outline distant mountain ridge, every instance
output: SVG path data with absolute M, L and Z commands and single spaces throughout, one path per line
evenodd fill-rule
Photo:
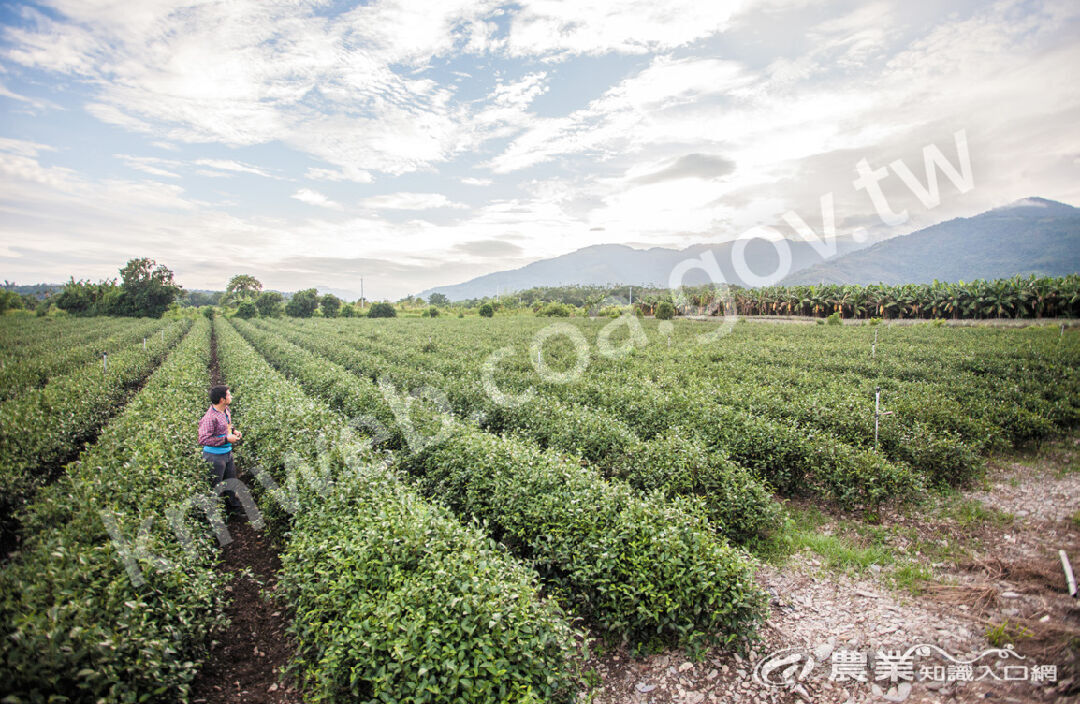
M 1034 196 L 967 218 L 957 218 L 870 245 L 860 245 L 848 239 L 837 239 L 837 255 L 824 260 L 809 243 L 788 238 L 792 255 L 791 271 L 779 283 L 786 285 L 829 283 L 852 284 L 894 284 L 1005 278 L 1031 274 L 1058 276 L 1080 271 L 1080 208 Z M 595 245 L 553 258 L 540 260 L 516 269 L 488 274 L 457 285 L 432 287 L 418 294 L 425 298 L 438 291 L 452 300 L 473 299 L 537 287 L 568 285 L 667 285 L 671 271 L 681 261 L 712 251 L 727 282 L 747 286 L 731 265 L 733 241 L 719 244 L 697 244 L 681 250 L 657 247 L 642 250 L 619 244 Z M 777 268 L 777 256 L 772 245 L 756 239 L 747 246 L 745 258 L 752 272 L 762 277 Z M 709 283 L 706 274 L 694 269 L 683 280 L 688 286 Z
M 727 283 L 747 285 L 731 266 L 734 241 L 716 244 L 696 244 L 680 250 L 660 247 L 637 249 L 621 244 L 592 245 L 561 256 L 537 261 L 517 269 L 487 274 L 460 284 L 430 288 L 420 293 L 420 297 L 427 298 L 433 293 L 442 293 L 452 300 L 475 299 L 537 287 L 569 285 L 618 285 L 667 286 L 671 272 L 683 260 L 700 257 L 711 249 Z M 772 244 L 753 239 L 747 245 L 744 258 L 752 273 L 764 277 L 777 269 L 778 257 Z M 811 244 L 797 240 L 788 240 L 791 252 L 792 270 L 799 270 L 824 261 Z M 688 271 L 682 282 L 688 286 L 709 283 L 708 276 L 700 269 Z M 842 254 L 865 246 L 848 239 L 837 238 L 837 251 Z
M 1044 198 L 1030 197 L 971 217 L 949 220 L 909 234 L 892 238 L 863 249 L 827 260 L 788 275 L 780 283 L 786 285 L 811 284 L 890 284 L 969 281 L 977 279 L 996 279 L 1031 275 L 1060 276 L 1080 271 L 1080 208 Z

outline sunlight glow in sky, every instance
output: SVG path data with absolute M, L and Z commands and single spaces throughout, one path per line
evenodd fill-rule
M 1035 195 L 1080 205 L 1080 5 L 1072 0 L 1037 2 L 899 1 L 817 3 L 809 0 L 669 1 L 370 2 L 266 0 L 53 0 L 0 6 L 0 276 L 22 283 L 110 277 L 130 257 L 149 256 L 171 267 L 184 287 L 221 289 L 233 273 L 249 273 L 280 291 L 312 286 L 358 293 L 361 274 L 368 298 L 395 297 L 601 243 L 675 247 L 731 239 L 756 224 L 786 228 L 780 215 L 793 208 L 810 224 L 820 223 L 819 196 L 833 191 L 840 235 L 865 225 L 880 238 Z M 882 226 L 867 198 L 851 186 L 862 158 L 879 167 L 903 158 L 920 177 L 922 147 L 933 142 L 954 157 L 952 134 L 963 128 L 971 149 L 975 188 L 963 195 L 944 182 L 942 206 L 929 211 L 895 178 L 885 190 L 912 219 L 899 229 Z

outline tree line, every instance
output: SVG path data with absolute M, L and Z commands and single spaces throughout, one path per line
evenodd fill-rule
M 830 284 L 749 288 L 704 285 L 684 288 L 677 296 L 667 288 L 622 285 L 537 287 L 500 296 L 452 302 L 442 293 L 433 293 L 427 300 L 412 295 L 394 304 L 382 301 L 367 306 L 308 288 L 289 295 L 264 289 L 261 281 L 248 274 L 236 274 L 221 292 L 186 292 L 177 284 L 172 271 L 148 258 L 130 259 L 119 271 L 120 277 L 98 282 L 71 279 L 57 292 L 47 293 L 43 299 L 17 292 L 9 281 L 0 292 L 0 311 L 35 308 L 40 315 L 54 307 L 77 316 L 102 315 L 156 317 L 181 306 L 198 307 L 208 312 L 219 306 L 238 317 L 396 317 L 400 310 L 409 315 L 436 316 L 447 309 L 490 317 L 497 312 L 563 317 L 573 315 L 618 315 L 628 311 L 667 318 L 673 315 L 721 315 L 734 309 L 739 315 L 903 319 L 1053 318 L 1057 317 L 1080 318 L 1080 273 L 1061 277 L 1017 276 L 1007 279 L 895 285 L 848 285 Z
M 846 285 L 832 284 L 746 288 L 735 286 L 686 286 L 678 297 L 667 288 L 630 286 L 577 286 L 539 287 L 500 296 L 459 302 L 455 304 L 470 307 L 492 302 L 498 310 L 530 310 L 539 315 L 563 315 L 577 312 L 590 315 L 615 314 L 629 308 L 644 315 L 669 314 L 669 307 L 678 315 L 723 315 L 727 306 L 733 305 L 739 315 L 778 315 L 827 317 L 834 314 L 842 318 L 923 319 L 949 318 L 954 319 L 1080 317 L 1080 274 L 1072 274 L 1062 277 L 1016 276 L 1006 279 L 895 285 Z

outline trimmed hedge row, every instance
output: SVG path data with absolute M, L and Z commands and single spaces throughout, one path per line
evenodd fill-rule
M 0 628 L 4 644 L 0 665 L 0 696 L 9 704 L 36 702 L 94 702 L 185 701 L 199 662 L 207 654 L 211 635 L 224 624 L 226 576 L 216 571 L 217 546 L 208 533 L 195 532 L 191 553 L 183 549 L 166 520 L 166 508 L 181 505 L 193 495 L 206 491 L 206 470 L 195 443 L 195 427 L 207 404 L 210 325 L 201 319 L 122 413 L 105 426 L 96 443 L 68 467 L 64 477 L 41 492 L 25 514 L 25 544 L 0 571 Z M 130 556 L 145 582 L 135 585 L 105 523 L 107 515 L 129 549 L 135 552 L 141 531 L 146 554 Z M 173 569 L 158 572 L 151 556 L 171 561 Z
M 561 419 L 558 405 L 547 415 L 547 406 L 536 401 L 520 410 L 484 408 L 490 415 L 489 424 L 505 424 L 538 439 L 550 434 L 553 446 L 589 450 L 594 442 L 599 449 L 628 442 L 626 432 L 663 447 L 674 437 L 698 436 L 706 451 L 718 455 L 712 462 L 722 468 L 726 459 L 746 468 L 730 476 L 734 485 L 749 488 L 763 479 L 785 495 L 822 495 L 845 507 L 872 506 L 922 490 L 924 479 L 904 463 L 893 463 L 873 451 L 848 445 L 812 425 L 775 419 L 717 403 L 715 397 L 695 386 L 675 393 L 642 376 L 631 383 L 614 371 L 591 373 L 574 384 L 542 386 L 528 361 L 508 358 L 501 366 L 503 389 L 538 388 L 545 398 L 559 398 L 567 408 L 588 408 L 624 424 L 623 430 L 599 430 L 605 423 L 588 420 L 588 427 L 604 433 L 588 443 L 580 440 L 578 418 Z M 462 371 L 454 381 L 431 369 L 400 367 L 363 349 L 351 348 L 364 342 L 346 333 L 319 338 L 283 329 L 283 335 L 345 361 L 358 371 L 374 374 L 377 364 L 399 373 L 401 379 L 414 379 L 421 373 L 435 384 L 449 383 L 451 402 L 478 396 L 476 380 Z M 634 470 L 624 456 L 619 462 L 619 474 L 639 486 L 649 485 L 669 470 L 645 467 Z M 737 536 L 757 533 L 753 514 L 740 518 L 729 515 L 727 524 Z M 765 506 L 762 486 L 738 497 L 737 506 Z M 727 496 L 718 496 L 709 513 L 719 519 Z M 774 513 L 766 509 L 762 516 L 766 529 L 774 521 Z M 726 472 L 716 468 L 716 482 L 723 483 Z M 678 485 L 671 485 L 664 492 L 678 494 Z M 686 432 L 674 433 L 674 427 L 680 427 Z M 641 456 L 658 457 L 645 451 Z
M 624 484 L 604 482 L 592 469 L 522 439 L 496 436 L 454 421 L 454 431 L 445 439 L 412 455 L 402 455 L 398 464 L 416 476 L 426 495 L 437 496 L 460 515 L 485 522 L 491 532 L 515 552 L 530 559 L 545 580 L 604 633 L 644 647 L 672 640 L 688 646 L 715 641 L 730 642 L 753 633 L 764 606 L 763 595 L 752 578 L 752 560 L 711 533 L 696 501 L 668 499 L 659 492 L 643 496 Z M 335 386 L 343 396 L 350 389 L 371 398 L 368 382 L 287 342 L 240 323 L 240 327 L 285 372 L 313 381 L 313 389 Z
M 609 380 L 601 377 L 566 388 L 565 398 L 602 407 L 629 424 L 643 437 L 655 437 L 674 427 L 691 430 L 700 437 L 708 448 L 721 451 L 737 463 L 762 476 L 784 495 L 818 495 L 830 498 L 845 507 L 874 506 L 894 498 L 903 498 L 921 490 L 925 481 L 906 464 L 891 462 L 871 450 L 855 448 L 816 428 L 756 415 L 742 409 L 719 405 L 707 392 L 688 390 L 679 395 L 666 393 L 649 383 L 633 386 L 613 386 Z
M 401 464 L 416 476 L 427 494 L 438 496 L 457 512 L 485 522 L 494 535 L 514 551 L 529 558 L 546 581 L 557 586 L 565 597 L 603 633 L 646 648 L 671 640 L 690 647 L 713 642 L 733 643 L 740 637 L 753 635 L 763 615 L 764 595 L 753 579 L 753 559 L 714 536 L 693 502 L 683 499 L 667 500 L 661 492 L 643 496 L 623 484 L 605 482 L 577 462 L 515 437 L 499 437 L 463 426 L 451 438 L 404 459 Z
M 572 385 L 541 384 L 529 361 L 512 355 L 499 364 L 499 385 L 505 390 L 537 389 L 544 398 L 558 398 L 570 407 L 586 407 L 622 422 L 641 439 L 662 441 L 677 426 L 698 436 L 706 449 L 745 467 L 752 476 L 761 477 L 784 495 L 821 495 L 847 507 L 871 506 L 920 491 L 925 480 L 904 463 L 894 463 L 869 449 L 853 447 L 811 424 L 787 421 L 723 405 L 698 384 L 675 390 L 657 383 L 651 377 L 662 376 L 663 367 L 652 372 L 629 373 L 654 362 L 631 354 L 626 361 L 594 359 L 596 369 Z M 275 329 L 283 327 L 283 334 L 348 363 L 349 367 L 372 375 L 379 364 L 409 381 L 422 374 L 436 383 L 450 383 L 449 398 L 457 404 L 462 397 L 475 398 L 479 391 L 475 372 L 468 373 L 462 362 L 449 362 L 443 353 L 428 366 L 450 366 L 456 369 L 456 380 L 433 369 L 405 363 L 395 365 L 365 349 L 377 345 L 346 331 L 350 326 L 330 321 L 333 334 L 321 337 L 288 330 L 314 330 L 314 323 L 272 324 Z M 549 424 L 542 416 L 545 409 L 538 405 L 535 414 L 525 410 L 537 425 Z M 571 346 L 555 346 L 550 351 L 573 355 Z M 478 360 L 474 352 L 461 352 L 456 359 Z M 495 412 L 496 416 L 516 413 L 512 410 Z M 417 354 L 404 353 L 415 363 Z
M 504 549 L 476 528 L 463 526 L 443 508 L 424 501 L 348 430 L 345 420 L 271 368 L 229 324 L 218 319 L 218 361 L 235 394 L 237 424 L 245 433 L 240 452 L 250 470 L 256 463 L 284 485 L 298 512 L 289 529 L 280 582 L 284 599 L 294 607 L 293 629 L 298 641 L 298 671 L 311 701 L 510 702 L 570 701 L 573 693 L 573 633 L 556 601 L 540 596 L 535 573 L 508 556 Z M 275 500 L 273 491 L 260 496 L 263 506 Z
M 79 343 L 91 339 L 102 337 L 103 330 L 110 330 L 136 321 L 131 318 L 81 318 L 69 316 L 39 318 L 31 315 L 2 315 L 0 319 L 0 361 L 5 365 L 18 362 L 28 357 L 36 356 L 40 347 L 52 345 L 54 340 Z
M 35 345 L 33 354 L 8 364 L 0 365 L 0 402 L 17 396 L 26 390 L 43 386 L 49 378 L 65 373 L 79 366 L 100 358 L 103 350 L 113 354 L 128 346 L 141 345 L 141 340 L 152 336 L 169 323 L 161 320 L 126 319 L 104 323 L 99 329 L 87 331 L 80 335 L 57 336 Z
M 850 421 L 861 423 L 861 431 L 844 439 L 850 444 L 868 446 L 872 433 L 865 432 L 875 386 L 880 385 L 894 415 L 882 427 L 882 449 L 934 478 L 955 482 L 982 470 L 970 456 L 984 448 L 997 449 L 1074 428 L 1080 420 L 1080 375 L 1077 371 L 1080 349 L 1054 330 L 939 329 L 923 325 L 910 328 L 883 327 L 876 358 L 869 357 L 875 332 L 867 328 L 837 328 L 827 332 L 800 326 L 739 326 L 719 345 L 685 345 L 693 339 L 694 328 L 676 325 L 677 347 L 651 344 L 615 362 L 594 354 L 589 374 L 616 375 L 616 385 L 637 384 L 643 379 L 674 377 L 681 381 L 680 388 L 743 382 L 758 390 L 759 384 L 773 384 L 802 396 L 809 412 L 802 416 L 803 426 L 847 428 Z M 464 368 L 462 360 L 478 360 L 497 347 L 525 348 L 532 333 L 528 319 L 516 319 L 513 327 L 482 331 L 449 322 L 440 326 L 439 354 L 420 354 L 432 330 L 410 321 L 376 335 L 367 329 L 359 340 L 367 350 L 395 350 L 394 356 L 402 365 L 422 361 L 446 374 L 475 376 L 477 365 Z M 294 325 L 295 329 L 334 331 L 351 327 L 332 320 Z M 512 354 L 499 368 L 530 372 L 530 364 Z M 602 324 L 585 323 L 582 330 L 596 332 Z M 784 421 L 793 409 L 784 409 L 785 415 L 770 415 Z M 832 416 L 818 417 L 819 410 Z
M 190 327 L 190 321 L 184 319 L 165 328 L 164 340 L 157 336 L 151 338 L 146 351 L 136 344 L 109 357 L 107 373 L 103 371 L 101 361 L 91 362 L 68 374 L 52 378 L 45 387 L 29 391 L 0 405 L 0 486 L 6 488 L 0 500 L 0 518 L 8 517 L 28 500 L 39 487 L 49 482 L 66 461 L 70 461 L 79 450 L 128 399 L 132 393 L 157 367 Z
M 318 340 L 288 330 L 276 335 L 242 323 L 238 329 L 273 359 L 305 357 L 311 363 L 293 366 L 296 375 L 347 412 L 379 407 L 380 422 L 390 423 L 394 420 L 376 390 L 364 381 L 357 385 L 355 377 L 337 375 L 337 380 L 304 346 L 327 353 L 335 360 L 352 362 L 354 370 L 370 375 L 381 372 L 401 383 L 414 383 L 419 379 L 446 391 L 456 411 L 463 415 L 483 414 L 482 428 L 490 432 L 509 432 L 531 439 L 542 446 L 579 454 L 608 476 L 620 478 L 637 489 L 660 490 L 668 497 L 687 495 L 700 498 L 715 530 L 741 545 L 766 536 L 779 526 L 781 509 L 772 498 L 769 487 L 744 468 L 718 454 L 705 451 L 697 438 L 682 432 L 643 443 L 626 424 L 610 415 L 588 407 L 568 405 L 552 398 L 538 398 L 516 409 L 495 405 L 467 378 L 451 379 L 418 365 L 403 366 L 384 356 L 377 367 L 338 335 Z M 393 439 L 401 441 L 396 426 L 391 426 Z M 665 455 L 675 444 L 680 446 L 676 455 Z M 295 347 L 280 337 L 297 341 Z
M 662 492 L 666 497 L 693 496 L 700 500 L 713 528 L 729 540 L 746 545 L 765 538 L 779 527 L 782 512 L 779 504 L 773 500 L 771 488 L 754 474 L 719 452 L 707 450 L 695 434 L 674 427 L 646 441 L 640 440 L 627 424 L 607 413 L 583 406 L 573 406 L 551 398 L 537 399 L 516 408 L 492 406 L 486 416 L 485 430 L 511 431 L 547 447 L 576 452 L 612 477 L 619 479 L 639 490 Z

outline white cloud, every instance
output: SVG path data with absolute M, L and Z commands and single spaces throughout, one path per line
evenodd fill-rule
M 445 195 L 436 193 L 423 193 L 399 192 L 366 198 L 360 201 L 360 205 L 367 208 L 377 210 L 383 209 L 394 210 L 421 210 L 442 208 L 465 209 L 466 205 L 449 200 Z
M 599 156 L 636 150 L 644 143 L 664 138 L 677 141 L 686 141 L 687 134 L 679 130 L 670 130 L 670 134 L 656 135 L 681 110 L 698 111 L 708 100 L 729 94 L 740 95 L 755 78 L 735 62 L 713 59 L 675 59 L 660 55 L 645 69 L 615 85 L 586 107 L 567 116 L 530 120 L 531 126 L 488 164 L 495 172 L 506 173 L 548 161 L 565 154 L 594 154 Z M 697 133 L 709 128 L 711 135 L 706 141 L 718 141 L 721 136 L 697 114 L 692 119 L 698 124 Z
M 601 54 L 615 52 L 636 54 L 669 50 L 718 33 L 726 27 L 732 15 L 744 3 L 730 0 L 703 2 L 696 0 L 676 0 L 660 3 L 650 0 L 581 0 L 577 2 L 563 2 L 559 0 L 526 0 L 514 15 L 507 43 L 509 53 L 515 56 Z
M 308 204 L 341 211 L 342 207 L 339 203 L 331 200 L 323 194 L 307 188 L 301 188 L 290 197 Z
M 262 176 L 268 178 L 277 178 L 277 177 L 260 168 L 247 164 L 232 160 L 212 159 L 197 159 L 195 163 L 219 172 L 242 173 L 252 174 Z
M 358 183 L 371 183 L 374 179 L 370 172 L 355 168 L 355 167 L 344 166 L 339 169 L 310 168 L 305 172 L 304 177 L 309 179 L 331 181 L 350 181 Z
M 180 174 L 170 171 L 164 167 L 172 168 L 183 167 L 183 162 L 155 157 L 139 156 L 123 154 L 113 155 L 120 159 L 130 168 L 138 170 L 151 175 L 170 178 L 181 178 Z
M 36 110 L 55 109 L 59 109 L 58 106 L 50 101 L 26 96 L 16 93 L 7 88 L 2 81 L 0 84 L 0 97 L 5 97 L 28 105 Z
M 27 157 L 36 157 L 39 152 L 44 151 L 55 151 L 55 148 L 49 145 L 24 140 L 0 137 L 0 151 Z
M 886 2 L 831 8 L 801 0 L 752 0 L 730 3 L 560 2 L 541 0 L 500 8 L 491 3 L 378 0 L 340 12 L 322 3 L 148 0 L 142 3 L 51 1 L 49 16 L 25 8 L 26 22 L 0 29 L 0 95 L 24 104 L 19 94 L 42 94 L 85 108 L 66 112 L 72 128 L 51 147 L 38 126 L 12 119 L 12 135 L 34 136 L 35 142 L 0 138 L 0 205 L 5 213 L 0 250 L 47 239 L 50 257 L 78 251 L 89 262 L 138 242 L 202 277 L 192 248 L 218 252 L 301 282 L 329 266 L 340 278 L 325 283 L 347 289 L 348 272 L 320 259 L 290 266 L 297 253 L 320 251 L 351 259 L 350 268 L 384 265 L 417 283 L 432 259 L 482 255 L 487 242 L 513 242 L 497 250 L 514 262 L 610 241 L 664 244 L 729 236 L 793 207 L 814 225 L 820 194 L 835 190 L 842 222 L 871 212 L 851 187 L 853 163 L 863 156 L 882 166 L 897 157 L 917 166 L 922 145 L 937 140 L 949 155 L 953 130 L 967 127 L 975 161 L 976 190 L 926 216 L 937 220 L 1032 195 L 1079 201 L 1080 90 L 1069 69 L 1080 64 L 1075 4 L 1051 0 L 937 9 L 917 3 Z M 247 174 L 301 181 L 326 191 L 302 187 L 290 197 L 320 209 L 297 216 L 266 201 L 266 184 L 237 178 L 215 205 L 195 201 L 171 178 Z M 118 129 L 108 131 L 129 144 L 101 148 L 148 177 L 143 182 L 75 172 L 90 160 L 73 153 L 86 114 Z M 500 174 L 494 201 L 475 207 L 452 201 L 463 185 L 493 186 L 484 169 Z M 29 81 L 26 67 L 49 72 L 48 93 Z M 141 155 L 147 143 L 168 151 L 169 160 Z M 375 180 L 394 193 L 364 198 Z M 200 158 L 207 154 L 243 155 L 244 160 Z M 227 152 L 221 145 L 259 147 Z M 223 185 L 200 183 L 210 193 Z

